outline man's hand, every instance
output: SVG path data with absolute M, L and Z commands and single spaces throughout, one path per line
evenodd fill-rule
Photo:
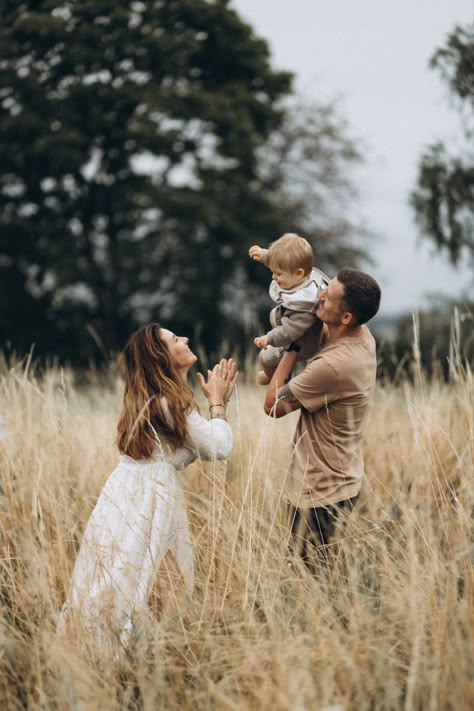
M 263 260 L 265 251 L 264 249 L 257 245 L 255 245 L 249 248 L 249 255 L 251 259 L 261 262 Z
M 265 334 L 264 336 L 256 337 L 254 340 L 254 345 L 261 349 L 265 349 L 268 345 L 268 338 Z
M 294 396 L 288 383 L 297 358 L 296 352 L 292 351 L 291 352 L 285 351 L 276 370 L 272 377 L 265 396 L 264 410 L 267 415 L 279 418 L 301 408 L 301 404 Z

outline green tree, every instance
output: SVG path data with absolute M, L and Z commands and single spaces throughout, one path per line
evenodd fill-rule
M 441 141 L 427 147 L 420 160 L 417 185 L 411 196 L 411 202 L 422 234 L 435 242 L 438 249 L 447 253 L 452 263 L 456 265 L 465 256 L 470 260 L 474 268 L 474 53 L 474 31 L 472 26 L 457 26 L 447 39 L 446 45 L 436 50 L 430 61 L 431 67 L 439 70 L 453 97 L 460 114 L 467 149 L 457 156 L 452 156 Z
M 3 2 L 0 12 L 0 141 L 2 160 L 0 171 L 0 344 L 9 341 L 22 352 L 36 342 L 37 352 L 69 357 L 77 361 L 120 347 L 132 328 L 152 317 L 190 335 L 196 333 L 207 351 L 217 351 L 220 342 L 240 343 L 247 323 L 268 310 L 268 273 L 247 258 L 248 247 L 256 241 L 268 243 L 285 231 L 300 231 L 314 244 L 318 265 L 330 272 L 343 262 L 356 267 L 365 253 L 356 240 L 358 229 L 347 217 L 347 204 L 353 192 L 348 170 L 361 158 L 335 105 L 309 105 L 290 100 L 291 74 L 271 70 L 267 44 L 256 36 L 224 0 L 85 0 L 76 3 L 71 0 Z
M 272 220 L 271 209 L 261 192 L 257 171 L 257 150 L 282 119 L 277 100 L 290 90 L 291 75 L 271 70 L 266 42 L 259 40 L 224 0 L 158 0 L 147 2 L 120 0 L 44 0 L 2 3 L 0 18 L 0 127 L 2 160 L 0 182 L 0 339 L 11 338 L 19 349 L 36 340 L 39 350 L 87 357 L 93 341 L 86 338 L 85 326 L 98 334 L 106 349 L 117 348 L 134 325 L 150 317 L 172 318 L 177 328 L 191 328 L 200 321 L 210 349 L 223 330 L 219 307 L 225 282 L 240 257 L 238 247 L 255 227 L 253 216 L 258 215 L 258 226 Z

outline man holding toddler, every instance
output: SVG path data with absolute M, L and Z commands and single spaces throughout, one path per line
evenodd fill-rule
M 323 324 L 321 347 L 301 373 L 290 379 L 298 354 L 293 350 L 285 350 L 272 376 L 266 395 L 264 407 L 266 414 L 278 418 L 296 410 L 301 410 L 294 438 L 294 445 L 285 483 L 285 495 L 289 503 L 290 523 L 294 545 L 309 568 L 327 555 L 327 545 L 334 533 L 337 518 L 343 512 L 351 511 L 358 497 L 364 473 L 362 443 L 375 386 L 377 361 L 374 338 L 365 324 L 378 312 L 381 295 L 377 282 L 370 275 L 351 269 L 342 269 L 321 292 L 313 313 Z

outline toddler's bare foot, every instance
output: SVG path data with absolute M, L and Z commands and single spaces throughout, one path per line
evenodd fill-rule
M 256 382 L 260 385 L 268 385 L 270 381 L 270 379 L 268 375 L 262 370 L 261 370 L 257 372 L 256 377 Z

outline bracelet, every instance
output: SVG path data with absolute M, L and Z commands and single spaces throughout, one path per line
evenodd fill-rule
M 215 407 L 226 407 L 226 405 L 222 403 L 216 403 L 218 404 L 213 404 L 209 406 L 209 410 L 210 410 Z
M 211 413 L 210 418 L 211 419 L 221 419 L 227 422 L 226 416 L 223 414 L 218 413 L 214 414 Z

